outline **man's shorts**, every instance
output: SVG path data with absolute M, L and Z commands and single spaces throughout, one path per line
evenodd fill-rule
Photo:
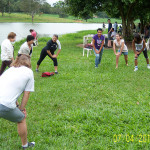
M 128 52 L 122 52 L 123 55 L 128 55 Z M 120 52 L 120 50 L 117 51 Z
M 17 107 L 13 109 L 7 107 L 1 104 L 0 105 L 0 118 L 3 118 L 12 122 L 20 122 L 24 119 L 25 115 L 24 116 L 23 112 L 20 111 Z
M 112 40 L 111 35 L 111 33 L 108 33 L 108 40 Z

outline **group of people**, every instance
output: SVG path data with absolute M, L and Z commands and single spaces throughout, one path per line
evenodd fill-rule
M 33 50 L 33 45 L 36 37 L 35 33 L 27 36 L 26 41 L 21 45 L 17 56 L 14 60 L 14 48 L 12 44 L 16 39 L 16 35 L 14 32 L 10 32 L 7 39 L 2 42 L 1 47 L 1 57 L 2 63 L 0 71 L 0 117 L 13 122 L 16 122 L 18 126 L 18 133 L 21 139 L 23 150 L 27 148 L 35 145 L 35 142 L 28 142 L 27 137 L 27 128 L 26 121 L 27 113 L 25 108 L 29 98 L 30 92 L 34 92 L 34 77 L 33 72 L 31 68 L 31 58 Z M 54 64 L 55 74 L 58 74 L 58 65 L 57 58 L 61 50 L 61 45 L 58 39 L 58 35 L 54 34 L 51 40 L 48 41 L 46 45 L 42 50 L 39 59 L 37 63 L 36 72 L 39 72 L 39 66 L 46 56 L 49 56 L 52 60 Z M 145 58 L 147 63 L 147 68 L 150 69 L 149 60 L 145 43 L 145 40 L 141 38 L 139 34 L 135 34 L 132 44 L 133 49 L 135 56 L 135 67 L 134 71 L 138 71 L 138 59 L 139 55 L 143 52 Z M 102 34 L 102 30 L 103 29 L 99 28 L 96 35 L 94 35 L 92 43 L 94 52 L 96 57 L 95 60 L 95 68 L 97 68 L 101 61 L 104 49 L 104 42 L 105 38 Z M 119 57 L 123 54 L 124 56 L 126 65 L 128 66 L 128 49 L 123 38 L 117 33 L 113 42 L 113 49 L 116 56 L 116 68 L 118 68 Z M 18 99 L 18 98 L 23 92 L 23 97 L 20 105 Z M 108 33 L 110 37 L 111 26 L 109 26 Z M 7 66 L 11 67 L 4 72 Z M 54 52 L 58 49 L 57 53 Z M 114 30 L 117 31 L 116 27 Z M 118 50 L 116 53 L 116 48 Z
M 147 68 L 150 69 L 149 60 L 147 52 L 147 49 L 145 44 L 145 40 L 141 38 L 141 37 L 138 33 L 134 35 L 134 38 L 132 42 L 132 46 L 135 56 L 135 66 L 134 71 L 137 71 L 138 69 L 138 61 L 137 61 L 140 54 L 143 52 L 145 58 L 147 63 Z M 104 42 L 105 38 L 103 34 L 102 36 L 102 30 L 100 27 L 98 30 L 97 28 L 97 33 L 98 34 L 94 35 L 92 43 L 93 47 L 93 51 L 94 51 L 96 57 L 95 60 L 95 68 L 97 68 L 101 61 L 103 53 L 104 47 Z M 115 37 L 116 37 L 114 41 L 113 42 L 113 49 L 114 53 L 116 56 L 116 68 L 118 68 L 119 57 L 123 54 L 124 56 L 126 65 L 128 66 L 128 49 L 125 43 L 124 38 L 123 40 L 120 34 L 119 36 L 118 32 Z M 116 49 L 118 49 L 117 53 L 116 50 Z
M 30 35 L 27 36 L 26 41 L 21 46 L 16 57 L 16 59 L 14 59 L 14 48 L 11 42 L 15 42 L 16 38 L 16 33 L 12 32 L 8 35 L 7 39 L 2 42 L 1 47 L 1 57 L 2 63 L 0 71 L 0 118 L 3 118 L 12 122 L 13 122 L 17 123 L 18 129 L 18 133 L 21 139 L 22 145 L 23 150 L 24 150 L 29 147 L 33 147 L 35 144 L 35 142 L 28 142 L 27 137 L 27 128 L 26 121 L 27 113 L 25 108 L 29 98 L 30 92 L 34 92 L 34 77 L 33 72 L 31 68 L 31 58 L 33 50 L 33 46 L 35 39 L 36 36 Z M 42 49 L 40 57 L 37 63 L 37 67 L 36 71 L 38 72 L 38 70 L 39 66 L 46 56 L 48 55 L 53 61 L 54 62 L 55 74 L 58 74 L 57 69 L 58 64 L 57 61 L 57 57 L 61 50 L 61 45 L 58 39 L 58 35 L 55 34 L 52 38 L 52 39 L 48 41 L 47 45 Z M 23 97 L 21 102 L 19 105 L 18 99 L 23 92 Z M 59 49 L 57 53 L 58 54 L 54 54 L 57 48 Z M 5 72 L 5 70 L 7 66 L 10 68 L 6 70 Z

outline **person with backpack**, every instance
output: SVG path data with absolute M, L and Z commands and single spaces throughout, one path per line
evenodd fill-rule
M 58 65 L 57 58 L 61 50 L 61 45 L 59 40 L 58 39 L 58 35 L 54 34 L 51 40 L 48 41 L 46 46 L 42 49 L 40 56 L 40 57 L 37 63 L 36 72 L 40 71 L 38 70 L 41 63 L 45 58 L 47 56 L 49 56 L 52 60 L 54 64 L 55 74 L 58 74 Z M 57 50 L 58 47 L 58 50 L 56 54 L 55 53 L 56 49 Z
M 149 60 L 147 52 L 146 44 L 145 43 L 145 39 L 144 41 L 138 33 L 137 32 L 134 36 L 134 38 L 132 42 L 132 46 L 135 56 L 135 67 L 134 71 L 138 71 L 138 58 L 143 51 L 143 53 L 147 63 L 147 68 L 150 69 Z

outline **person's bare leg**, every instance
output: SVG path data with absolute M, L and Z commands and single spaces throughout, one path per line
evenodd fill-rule
M 111 47 L 111 42 L 112 41 L 108 40 L 108 47 Z
M 138 62 L 136 58 L 135 60 L 135 66 L 139 65 L 138 64 Z
M 40 69 L 39 68 L 39 65 L 37 65 L 36 70 Z
M 128 55 L 124 55 L 125 60 L 127 67 L 128 65 Z
M 24 119 L 19 123 L 18 124 L 18 133 L 21 139 L 22 145 L 26 145 L 27 143 L 27 130 L 26 119 Z
M 55 66 L 54 65 L 55 72 L 57 72 L 57 68 L 59 67 Z
M 116 57 L 116 68 L 118 68 L 119 56 L 118 54 Z
M 149 64 L 149 58 L 146 59 L 147 64 Z

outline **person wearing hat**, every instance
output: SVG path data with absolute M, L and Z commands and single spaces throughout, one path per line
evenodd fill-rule
M 21 46 L 19 52 L 18 50 L 18 55 L 24 54 L 29 55 L 31 56 L 33 51 L 33 49 L 34 37 L 32 35 L 28 35 L 26 41 L 27 42 L 24 42 Z
M 37 63 L 36 72 L 40 71 L 38 70 L 41 63 L 47 55 L 48 56 L 52 59 L 52 60 L 54 64 L 55 74 L 58 74 L 57 67 L 58 69 L 57 57 L 59 54 L 61 50 L 61 45 L 59 40 L 58 39 L 58 35 L 54 34 L 51 40 L 48 41 L 46 46 L 42 49 L 40 56 L 40 57 Z M 56 54 L 53 53 L 55 52 L 58 47 L 58 50 Z

